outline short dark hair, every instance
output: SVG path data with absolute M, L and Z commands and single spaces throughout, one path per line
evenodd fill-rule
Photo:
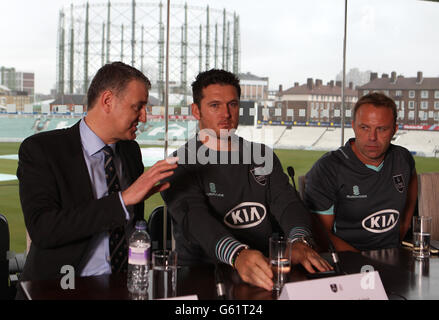
M 150 90 L 151 84 L 147 77 L 140 71 L 122 62 L 114 62 L 105 65 L 98 70 L 91 83 L 88 90 L 87 95 L 88 110 L 92 109 L 99 95 L 104 91 L 109 89 L 114 90 L 117 95 L 123 90 L 131 80 L 138 80 L 145 83 L 145 86 Z
M 227 85 L 231 85 L 236 88 L 239 99 L 241 95 L 240 81 L 238 77 L 234 74 L 230 72 L 224 70 L 218 69 L 212 69 L 207 71 L 199 73 L 196 78 L 196 79 L 192 84 L 193 101 L 199 108 L 201 105 L 201 101 L 203 97 L 202 90 L 208 86 L 214 84 Z
M 394 124 L 395 125 L 396 125 L 397 117 L 397 109 L 394 100 L 384 94 L 378 92 L 375 92 L 368 94 L 361 97 L 357 102 L 354 107 L 353 118 L 354 123 L 355 121 L 357 112 L 360 107 L 365 104 L 370 104 L 378 108 L 383 107 L 391 109 L 393 114 Z

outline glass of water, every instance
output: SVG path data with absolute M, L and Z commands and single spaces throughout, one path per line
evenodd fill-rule
M 425 216 L 414 216 L 413 219 L 413 256 L 417 259 L 424 259 L 430 257 L 430 244 L 431 230 L 432 218 Z
M 269 240 L 269 258 L 271 267 L 273 274 L 274 291 L 280 291 L 283 287 L 283 285 L 287 282 L 291 268 L 291 245 L 289 241 L 285 238 L 281 236 L 272 236 Z
M 152 285 L 153 289 L 152 295 L 153 299 L 160 299 L 176 297 L 177 289 L 177 252 L 169 250 L 161 250 L 152 252 Z

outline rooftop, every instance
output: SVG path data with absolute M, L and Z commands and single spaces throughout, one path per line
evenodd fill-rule
M 83 94 L 75 94 L 71 95 L 67 94 L 63 94 L 65 95 L 60 95 L 56 97 L 56 99 L 51 103 L 54 105 L 65 105 L 63 104 L 70 105 L 68 104 L 77 105 L 86 105 L 87 103 L 87 99 L 85 95 Z
M 391 72 L 390 78 L 388 74 L 382 74 L 382 78 L 378 78 L 377 73 L 371 73 L 371 81 L 364 85 L 357 88 L 362 90 L 367 89 L 374 89 L 389 90 L 402 89 L 400 90 L 409 89 L 426 89 L 424 90 L 433 89 L 439 89 L 439 77 L 433 78 L 432 77 L 424 78 L 422 72 L 418 72 L 417 77 L 409 77 L 407 78 L 401 75 L 396 76 L 396 72 Z
M 322 84 L 322 80 L 317 80 L 314 82 L 311 78 L 307 80 L 307 84 L 300 85 L 297 83 L 292 87 L 286 90 L 282 90 L 278 95 L 296 95 L 307 94 L 320 95 L 341 96 L 341 82 L 337 81 L 334 85 L 334 81 L 330 81 L 327 85 Z M 353 89 L 353 85 L 351 83 L 350 86 L 345 88 L 345 96 L 357 96 L 357 90 Z
M 246 72 L 248 73 L 240 73 L 238 74 L 238 78 L 241 80 L 249 80 L 264 81 L 268 81 L 268 77 L 260 77 L 250 73 L 251 72 Z
M 9 92 L 11 91 L 9 88 L 3 85 L 0 85 L 0 91 L 4 91 Z

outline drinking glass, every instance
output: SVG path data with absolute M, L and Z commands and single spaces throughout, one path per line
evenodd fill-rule
M 431 228 L 432 218 L 425 216 L 414 216 L 413 219 L 413 256 L 417 259 L 425 259 L 430 257 L 430 248 Z
M 285 238 L 281 236 L 272 236 L 269 240 L 269 259 L 273 274 L 274 291 L 280 291 L 285 283 L 286 283 L 291 269 L 291 245 L 289 241 Z
M 152 293 L 153 299 L 159 299 L 175 297 L 177 292 L 177 252 L 169 250 L 160 250 L 152 252 L 152 267 L 153 277 L 152 281 L 153 287 L 153 291 Z

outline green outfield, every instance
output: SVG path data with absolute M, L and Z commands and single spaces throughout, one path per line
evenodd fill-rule
M 4 214 L 8 219 L 11 236 L 11 250 L 15 252 L 23 252 L 26 246 L 25 229 L 23 217 L 19 200 L 18 189 L 18 180 L 6 181 L 0 182 L 0 213 Z M 285 170 L 287 166 L 293 166 L 296 173 L 296 184 L 298 176 L 303 175 L 309 170 L 314 162 L 325 152 L 319 151 L 289 150 L 275 150 Z M 439 158 L 429 158 L 415 157 L 417 172 L 420 173 L 426 172 L 439 171 Z M 16 174 L 17 164 L 17 160 L 0 159 L 0 174 Z M 18 153 L 19 143 L 0 143 L 0 155 L 15 155 Z M 153 208 L 164 203 L 159 195 L 155 195 L 146 201 L 145 212 L 146 218 Z

